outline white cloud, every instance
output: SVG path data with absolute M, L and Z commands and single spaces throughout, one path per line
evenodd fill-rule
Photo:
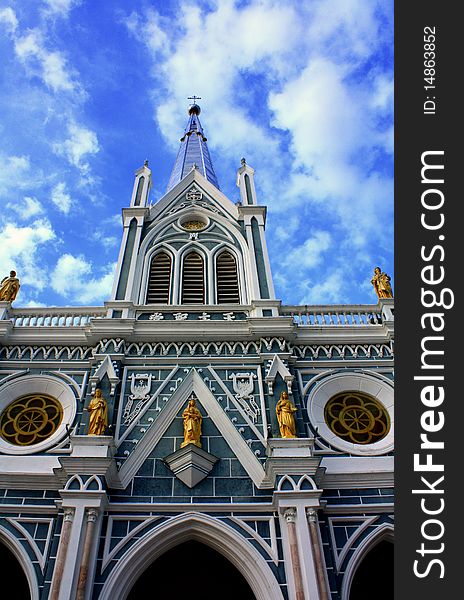
M 68 214 L 71 208 L 73 201 L 70 196 L 66 191 L 66 182 L 60 182 L 53 187 L 51 195 L 51 200 L 62 213 Z
M 332 237 L 327 231 L 315 230 L 310 238 L 306 239 L 304 243 L 298 246 L 287 253 L 283 262 L 286 265 L 292 267 L 293 272 L 303 269 L 312 268 L 320 264 L 323 259 L 323 255 L 331 246 Z
M 17 36 L 15 40 L 15 50 L 16 54 L 22 63 L 30 70 L 32 74 L 41 78 L 54 92 L 72 91 L 81 91 L 78 82 L 73 78 L 74 72 L 69 66 L 66 59 L 62 53 L 58 51 L 48 51 L 45 46 L 44 34 L 38 29 L 32 29 L 22 36 Z
M 24 184 L 30 181 L 30 159 L 26 156 L 6 156 L 0 153 L 0 194 L 5 194 L 9 192 L 10 188 L 15 188 L 19 187 L 22 189 L 28 186 Z
M 74 256 L 70 254 L 65 254 L 60 257 L 52 274 L 52 286 L 55 291 L 66 298 L 70 298 L 74 301 L 86 304 L 93 302 L 100 302 L 109 299 L 114 275 L 115 264 L 108 265 L 104 268 L 103 273 L 100 278 L 92 278 L 92 274 L 94 270 L 92 263 L 88 262 L 83 256 Z
M 237 161 L 237 148 L 254 155 L 268 155 L 271 148 L 278 144 L 265 133 L 263 127 L 248 113 L 246 104 L 236 100 L 237 96 L 248 93 L 240 76 L 244 71 L 257 69 L 262 72 L 275 73 L 291 42 L 287 33 L 299 25 L 293 8 L 278 6 L 271 2 L 261 2 L 257 5 L 238 9 L 232 1 L 217 3 L 215 10 L 203 13 L 199 7 L 186 3 L 182 5 L 180 13 L 175 22 L 167 20 L 151 10 L 142 15 L 132 13 L 125 22 L 130 32 L 146 45 L 153 58 L 152 74 L 157 83 L 153 96 L 157 121 L 169 144 L 176 146 L 178 141 L 180 116 L 185 114 L 186 98 L 194 93 L 206 99 L 208 114 L 208 130 L 214 133 L 209 143 L 226 156 L 233 156 Z M 170 35 L 171 43 L 166 43 L 167 31 Z
M 45 4 L 45 15 L 56 15 L 64 17 L 68 16 L 70 11 L 81 4 L 82 0 L 44 0 Z
M 74 122 L 68 123 L 68 131 L 69 137 L 64 141 L 53 144 L 53 149 L 56 154 L 63 156 L 67 159 L 69 163 L 80 170 L 83 175 L 87 175 L 90 170 L 90 165 L 83 159 L 89 155 L 94 155 L 98 153 L 100 149 L 96 133 L 89 129 Z
M 41 266 L 39 255 L 40 251 L 50 242 L 54 240 L 56 236 L 49 221 L 45 219 L 38 219 L 28 226 L 22 227 L 12 223 L 5 223 L 0 231 L 0 238 L 2 242 L 0 246 L 0 263 L 8 270 L 15 269 L 22 284 L 26 284 L 39 290 L 43 290 L 47 283 L 45 270 Z
M 18 21 L 15 13 L 11 7 L 0 8 L 0 24 L 3 24 L 8 34 L 14 34 L 18 26 Z
M 317 279 L 317 283 L 307 282 L 302 282 L 301 287 L 306 287 L 307 289 L 304 294 L 300 299 L 299 304 L 318 304 L 337 303 L 341 302 L 346 295 L 347 291 L 345 288 L 346 284 L 346 271 L 342 269 L 337 269 L 325 277 Z
M 21 219 L 26 220 L 43 213 L 44 209 L 41 203 L 34 197 L 26 197 L 22 201 L 15 203 L 8 203 L 7 207 L 17 213 Z

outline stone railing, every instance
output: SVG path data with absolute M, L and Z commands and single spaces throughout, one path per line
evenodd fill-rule
M 280 310 L 280 316 L 291 316 L 295 324 L 301 326 L 323 327 L 334 326 L 374 326 L 382 324 L 393 319 L 393 305 L 391 300 L 387 306 L 377 304 L 373 305 L 315 305 L 299 306 L 283 305 Z M 8 308 L 0 318 L 11 320 L 15 327 L 78 327 L 87 325 L 91 319 L 100 319 L 108 316 L 108 307 L 48 307 L 26 308 Z M 208 312 L 202 312 L 197 305 L 193 306 L 159 306 L 147 308 L 133 307 L 125 318 L 134 318 L 138 320 L 158 321 L 163 320 L 196 320 L 200 321 L 213 320 L 240 321 L 247 318 L 249 314 L 248 307 L 236 305 L 232 307 L 230 312 L 224 312 L 223 307 L 214 306 L 208 307 L 202 307 Z
M 331 305 L 291 306 L 287 305 L 281 307 L 280 315 L 285 316 L 291 316 L 296 325 L 321 327 L 332 326 L 364 326 L 381 325 L 383 322 L 381 308 L 377 305 Z
M 102 318 L 106 316 L 108 310 L 104 307 L 42 307 L 38 308 L 19 308 L 10 309 L 8 313 L 8 317 L 13 323 L 15 327 L 75 327 L 87 325 L 91 318 Z

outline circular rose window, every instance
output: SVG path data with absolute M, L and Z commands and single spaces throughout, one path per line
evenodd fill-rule
M 388 433 L 390 429 L 390 421 L 388 413 L 381 403 L 371 396 L 360 392 L 349 391 L 340 393 L 331 398 L 325 406 L 324 417 L 328 426 L 333 433 L 344 440 L 356 444 L 371 444 L 383 439 Z
M 28 394 L 19 398 L 7 406 L 0 417 L 0 436 L 7 442 L 16 446 L 29 446 L 43 441 L 52 436 L 61 424 L 63 417 L 63 409 L 61 403 L 52 397 L 44 394 Z

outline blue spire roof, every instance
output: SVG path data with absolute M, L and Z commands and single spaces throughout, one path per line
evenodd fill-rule
M 194 166 L 216 187 L 220 189 L 213 166 L 204 134 L 199 118 L 201 110 L 197 104 L 192 104 L 189 109 L 189 118 L 181 143 L 166 191 L 170 190 L 186 176 L 191 171 Z

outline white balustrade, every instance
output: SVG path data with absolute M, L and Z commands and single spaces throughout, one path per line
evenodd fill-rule
M 48 307 L 44 308 L 10 309 L 9 316 L 15 327 L 75 327 L 84 326 L 89 323 L 91 318 L 102 318 L 106 316 L 108 310 L 104 307 Z
M 282 306 L 281 311 L 281 315 L 286 316 L 291 316 L 296 325 L 321 327 L 334 326 L 365 326 L 378 325 L 382 324 L 382 316 L 380 311 L 378 305 L 340 305 L 338 306 L 330 305 L 310 306 Z

